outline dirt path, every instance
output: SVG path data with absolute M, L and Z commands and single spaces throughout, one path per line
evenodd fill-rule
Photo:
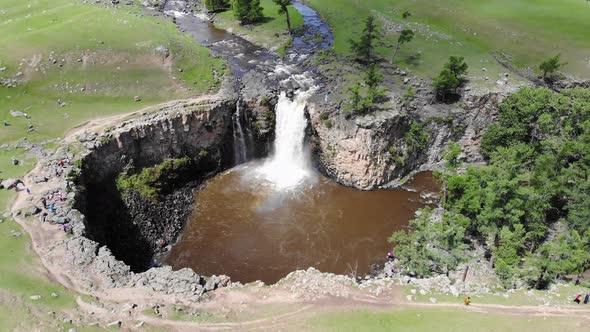
M 14 219 L 31 235 L 31 244 L 33 249 L 39 257 L 45 270 L 43 272 L 48 278 L 61 284 L 67 288 L 85 294 L 83 285 L 70 278 L 67 272 L 62 269 L 63 265 L 60 260 L 51 259 L 53 257 L 63 257 L 65 253 L 55 244 L 60 243 L 66 239 L 65 233 L 60 229 L 59 225 L 38 222 L 35 217 L 33 221 L 28 221 L 22 216 L 16 215 L 19 210 L 29 207 L 34 195 L 56 189 L 65 180 L 52 176 L 48 177 L 48 182 L 35 183 L 34 178 L 47 176 L 42 170 L 43 166 L 40 160 L 33 170 L 24 176 L 22 180 L 32 192 L 33 196 L 24 191 L 20 191 L 13 202 L 11 209 Z M 208 99 L 212 99 L 216 97 L 206 95 L 198 98 L 172 101 L 146 107 L 133 112 L 95 119 L 76 127 L 68 132 L 63 139 L 61 144 L 66 145 L 77 141 L 78 136 L 85 132 L 99 132 L 107 128 L 120 124 L 126 120 L 139 115 L 182 104 L 201 102 Z M 52 255 L 48 255 L 48 251 L 52 251 Z
M 84 132 L 100 132 L 110 127 L 120 124 L 126 120 L 130 119 L 133 117 L 138 116 L 144 113 L 148 113 L 176 106 L 183 104 L 196 103 L 211 99 L 215 99 L 216 95 L 205 95 L 197 98 L 176 100 L 154 105 L 152 105 L 136 111 L 103 118 L 96 118 L 81 125 L 75 127 L 67 133 L 64 138 L 64 143 L 69 143 L 77 141 L 77 137 Z

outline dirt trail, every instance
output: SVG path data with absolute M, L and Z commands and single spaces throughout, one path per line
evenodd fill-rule
M 81 125 L 75 127 L 66 134 L 63 141 L 65 143 L 75 142 L 80 134 L 87 132 L 100 132 L 110 127 L 120 124 L 126 120 L 144 113 L 147 113 L 184 104 L 196 103 L 208 100 L 212 100 L 217 97 L 214 95 L 205 95 L 200 97 L 191 99 L 183 99 L 170 101 L 156 105 L 152 105 L 136 111 L 102 118 L 96 118 Z

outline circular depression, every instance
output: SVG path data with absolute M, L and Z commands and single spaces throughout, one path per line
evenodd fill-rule
M 363 275 L 370 272 L 372 264 L 383 261 L 390 246 L 386 240 L 392 233 L 406 225 L 416 210 L 424 206 L 437 189 L 430 173 L 420 173 L 404 189 L 361 191 L 339 185 L 327 178 L 318 175 L 316 181 L 288 191 L 277 191 L 252 174 L 253 163 L 223 173 L 207 181 L 203 188 L 196 193 L 195 211 L 190 217 L 179 241 L 171 250 L 164 262 L 176 269 L 188 267 L 203 275 L 228 274 L 233 280 L 245 283 L 260 280 L 266 283 L 275 283 L 292 271 L 314 267 L 323 272 Z

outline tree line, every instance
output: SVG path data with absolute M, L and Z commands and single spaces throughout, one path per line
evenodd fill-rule
M 581 273 L 590 266 L 590 89 L 567 89 L 557 93 L 545 88 L 524 88 L 509 97 L 501 104 L 498 121 L 487 128 L 483 134 L 482 151 L 488 160 L 488 166 L 466 168 L 465 172 L 457 172 L 461 150 L 459 144 L 451 143 L 445 155 L 447 169 L 436 173 L 443 186 L 441 204 L 444 210 L 439 219 L 433 217 L 433 211 L 427 209 L 415 220 L 411 221 L 409 229 L 394 233 L 390 239 L 405 272 L 425 276 L 452 271 L 461 263 L 468 260 L 470 250 L 482 247 L 488 254 L 490 263 L 504 286 L 510 289 L 523 283 L 532 288 L 544 288 L 556 280 Z
M 263 20 L 264 16 L 263 12 L 263 8 L 260 3 L 260 0 L 205 0 L 205 6 L 208 11 L 213 12 L 219 12 L 231 9 L 234 13 L 234 17 L 242 24 L 250 24 L 257 23 Z M 292 0 L 272 0 L 279 8 L 278 13 L 285 16 L 289 34 L 292 34 L 292 29 L 291 20 L 288 7 L 292 5 Z
M 355 114 L 364 114 L 371 111 L 380 98 L 384 97 L 385 91 L 377 85 L 383 81 L 383 77 L 379 74 L 379 69 L 376 65 L 380 60 L 375 48 L 384 45 L 382 39 L 383 35 L 378 26 L 375 17 L 371 15 L 364 20 L 364 27 L 358 39 L 349 39 L 350 50 L 357 61 L 366 66 L 365 81 L 358 83 L 349 89 L 350 95 L 349 100 L 350 110 Z M 460 89 L 467 81 L 466 77 L 469 67 L 462 56 L 454 56 L 449 57 L 439 74 L 432 79 L 432 88 L 440 102 L 453 102 L 460 98 Z M 542 74 L 542 80 L 549 85 L 559 78 L 558 70 L 566 64 L 560 61 L 560 55 L 556 55 L 543 62 L 539 67 Z M 414 31 L 409 28 L 409 24 L 407 24 L 399 33 L 397 40 L 393 46 L 393 54 L 390 60 L 390 64 L 394 64 L 400 49 L 414 39 L 415 35 Z M 416 96 L 411 86 L 404 97 L 406 101 Z M 407 11 L 400 16 L 406 23 L 413 14 Z M 361 88 L 364 84 L 367 88 L 364 94 Z

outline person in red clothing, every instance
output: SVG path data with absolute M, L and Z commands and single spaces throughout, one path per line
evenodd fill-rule
M 581 298 L 581 294 L 578 294 L 574 300 L 574 302 L 577 302 L 575 303 L 580 304 Z

